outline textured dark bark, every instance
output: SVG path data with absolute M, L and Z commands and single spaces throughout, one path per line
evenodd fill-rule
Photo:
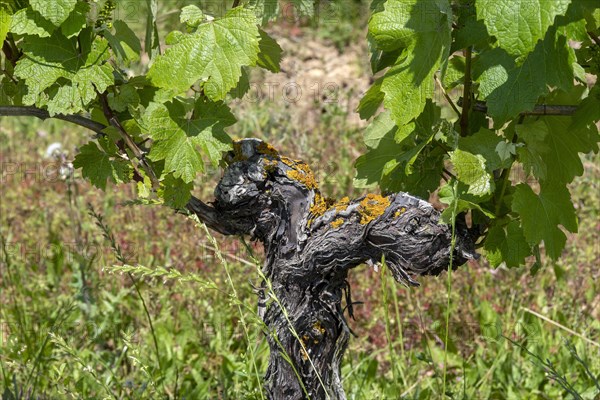
M 200 203 L 188 207 L 221 233 L 250 235 L 264 244 L 266 256 L 263 273 L 272 283 L 272 292 L 279 300 L 268 303 L 263 319 L 270 332 L 267 336 L 271 353 L 265 380 L 268 395 L 270 399 L 345 398 L 340 375 L 340 364 L 350 336 L 350 329 L 344 316 L 342 300 L 349 290 L 346 279 L 350 269 L 364 262 L 377 263 L 384 256 L 387 265 L 396 280 L 407 285 L 417 285 L 413 275 L 437 275 L 448 268 L 451 248 L 451 227 L 438 223 L 439 213 L 429 203 L 404 193 L 393 194 L 388 196 L 369 195 L 353 200 L 343 199 L 337 203 L 321 197 L 312 173 L 306 164 L 281 156 L 267 144 L 253 138 L 234 143 L 234 150 L 227 157 L 228 166 L 216 189 L 213 207 Z M 473 239 L 466 228 L 458 227 L 453 266 L 457 266 L 476 256 Z M 286 353 L 293 365 L 281 354 Z M 290 323 L 297 335 L 292 334 Z

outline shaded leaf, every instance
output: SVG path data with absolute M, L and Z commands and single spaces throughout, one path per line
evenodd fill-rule
M 43 17 L 54 24 L 57 27 L 61 25 L 68 17 L 70 13 L 74 10 L 77 0 L 29 0 L 29 3 L 33 10 L 39 13 Z
M 85 2 L 77 2 L 74 9 L 60 27 L 63 34 L 68 38 L 78 34 L 86 27 L 87 23 L 87 14 L 90 10 L 89 4 Z
M 162 191 L 159 191 L 159 195 L 163 198 L 165 204 L 170 207 L 176 209 L 183 209 L 191 197 L 191 191 L 193 188 L 193 183 L 189 182 L 187 183 L 178 178 L 174 178 L 172 174 L 168 174 L 162 182 Z
M 372 117 L 377 111 L 381 105 L 384 99 L 384 94 L 381 90 L 382 78 L 379 78 L 374 82 L 361 99 L 358 107 L 358 111 L 361 119 L 368 119 Z
M 544 242 L 546 253 L 553 259 L 557 259 L 561 254 L 566 242 L 566 236 L 559 227 L 560 224 L 570 232 L 577 232 L 577 219 L 568 189 L 564 186 L 542 184 L 539 196 L 526 184 L 518 184 L 513 197 L 512 209 L 520 215 L 525 238 L 529 244 L 536 245 Z
M 459 138 L 458 143 L 458 148 L 467 152 L 480 155 L 484 158 L 487 172 L 491 172 L 501 168 L 507 168 L 511 165 L 509 159 L 503 159 L 497 151 L 499 146 L 503 144 L 507 145 L 503 138 L 498 135 L 494 132 L 488 129 L 482 128 L 473 135 Z
M 484 246 L 486 253 L 486 257 L 490 262 L 493 267 L 497 267 L 504 261 L 507 267 L 518 267 L 524 264 L 527 257 L 531 255 L 531 246 L 527 244 L 523 231 L 518 221 L 511 221 L 506 226 L 498 225 L 491 227 L 487 235 Z
M 550 30 L 544 41 L 539 42 L 532 53 L 527 56 L 521 65 L 517 65 L 516 61 L 502 49 L 498 48 L 482 52 L 474 66 L 474 72 L 479 85 L 479 92 L 486 100 L 488 108 L 488 114 L 493 117 L 496 126 L 501 126 L 508 120 L 516 116 L 521 112 L 532 110 L 537 103 L 539 97 L 548 93 L 548 86 L 554 86 L 568 91 L 573 85 L 573 64 L 575 60 L 574 50 L 570 47 L 566 38 L 561 35 L 556 35 L 554 30 Z
M 121 183 L 129 181 L 130 167 L 128 161 L 120 160 L 102 150 L 93 142 L 89 142 L 81 147 L 73 162 L 74 168 L 82 168 L 82 176 L 90 180 L 92 184 L 100 189 L 105 190 L 107 182 L 109 179 L 115 183 Z
M 283 51 L 277 42 L 261 29 L 259 29 L 260 38 L 257 65 L 272 72 L 280 72 L 280 65 L 282 53 Z
M 108 40 L 113 51 L 119 60 L 126 63 L 133 61 L 139 61 L 142 48 L 139 38 L 137 36 L 126 23 L 120 20 L 117 20 L 112 24 L 115 31 L 114 35 L 108 31 L 104 34 L 107 39 Z

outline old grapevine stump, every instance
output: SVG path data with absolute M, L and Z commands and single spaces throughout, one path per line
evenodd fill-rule
M 339 368 L 349 340 L 350 330 L 343 313 L 342 297 L 349 292 L 346 280 L 349 270 L 365 262 L 379 262 L 384 255 L 386 264 L 397 281 L 409 285 L 417 285 L 412 275 L 436 275 L 448 268 L 451 248 L 451 230 L 449 226 L 438 224 L 439 214 L 429 203 L 404 193 L 383 196 L 370 194 L 354 200 L 346 198 L 336 202 L 322 197 L 313 173 L 305 163 L 282 156 L 268 144 L 256 139 L 247 139 L 234 143 L 234 149 L 226 158 L 228 165 L 215 191 L 215 200 L 213 208 L 195 199 L 187 206 L 210 226 L 225 234 L 250 235 L 264 244 L 266 256 L 263 273 L 271 281 L 273 294 L 280 300 L 268 303 L 263 319 L 270 332 L 267 336 L 270 349 L 270 358 L 265 380 L 268 397 L 272 399 L 324 399 L 345 399 Z M 457 266 L 476 256 L 472 238 L 466 228 L 458 228 L 452 264 Z M 293 336 L 290 323 L 297 334 Z

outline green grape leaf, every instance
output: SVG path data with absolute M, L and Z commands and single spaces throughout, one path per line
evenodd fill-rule
M 108 96 L 108 102 L 111 109 L 118 112 L 122 112 L 128 109 L 128 106 L 136 107 L 139 104 L 140 100 L 139 96 L 135 87 L 133 84 L 128 83 L 123 85 L 118 86 L 114 89 L 118 92 L 116 94 L 111 92 Z
M 436 125 L 441 110 L 429 100 L 424 111 L 417 119 L 399 128 L 396 126 L 389 110 L 380 113 L 367 128 L 364 135 L 364 141 L 370 150 L 356 161 L 357 174 L 355 178 L 355 186 L 360 187 L 369 187 L 378 182 L 383 190 L 403 190 L 415 193 L 422 194 L 434 189 L 439 183 L 441 169 L 443 165 L 442 154 L 428 154 L 432 150 L 427 147 L 434 135 L 440 129 Z
M 495 217 L 493 213 L 485 209 L 479 204 L 483 199 L 466 192 L 469 187 L 459 182 L 455 187 L 452 180 L 450 182 L 441 187 L 438 194 L 439 196 L 439 201 L 449 206 L 441 213 L 441 220 L 445 223 L 450 224 L 452 221 L 454 211 L 455 209 L 457 214 L 470 210 L 477 210 L 489 218 L 494 219 Z M 439 173 L 438 172 L 436 187 L 439 186 Z
M 16 12 L 12 17 L 11 23 L 9 31 L 19 35 L 36 35 L 40 37 L 49 37 L 56 28 L 52 23 L 41 16 L 41 15 L 30 8 L 22 9 Z
M 373 14 L 369 23 L 369 33 L 378 49 L 385 51 L 394 51 L 402 48 L 406 49 L 398 58 L 395 64 L 384 75 L 381 90 L 384 94 L 384 103 L 387 109 L 391 110 L 393 118 L 398 126 L 402 126 L 421 114 L 427 99 L 432 97 L 434 86 L 433 75 L 440 66 L 443 59 L 447 58 L 451 40 L 450 28 L 452 19 L 450 6 L 446 0 L 425 1 L 407 0 L 388 0 L 384 6 L 384 10 Z
M 168 174 L 162 182 L 162 190 L 159 190 L 159 194 L 163 199 L 165 204 L 170 207 L 176 209 L 184 209 L 191 196 L 191 192 L 193 188 L 193 182 L 185 182 L 179 178 L 175 178 L 172 174 Z
M 367 153 L 359 157 L 356 162 L 355 167 L 357 171 L 354 183 L 355 186 L 361 188 L 373 186 L 381 181 L 385 171 L 398 165 L 396 158 L 402 151 L 402 146 L 395 141 L 395 136 L 398 130 L 392 119 L 389 110 L 379 114 L 367 128 L 365 132 L 365 142 L 370 149 Z
M 282 53 L 283 51 L 277 42 L 261 29 L 259 29 L 260 38 L 259 47 L 260 51 L 258 55 L 257 65 L 274 73 L 280 72 L 280 65 Z
M 191 118 L 185 117 L 188 111 L 182 103 L 177 101 L 165 104 L 151 103 L 146 110 L 143 123 L 148 134 L 154 141 L 149 156 L 152 161 L 165 160 L 164 174 L 172 172 L 175 178 L 180 178 L 187 183 L 191 182 L 195 177 L 197 173 L 204 171 L 204 163 L 198 148 L 202 149 L 204 155 L 216 166 L 221 157 L 222 152 L 230 149 L 230 139 L 225 132 L 224 128 L 235 123 L 235 118 L 231 113 L 228 107 L 222 103 L 215 103 L 208 101 L 198 100 L 195 104 Z
M 441 109 L 430 100 L 427 100 L 424 110 L 414 121 L 399 128 L 395 136 L 396 142 L 404 145 L 405 149 L 403 153 L 398 156 L 398 161 L 404 163 L 404 174 L 408 176 L 415 173 L 413 166 L 417 158 L 433 138 L 437 132 L 444 129 L 444 125 L 439 124 Z
M 31 36 L 26 38 L 22 47 L 27 57 L 22 58 L 17 64 L 14 72 L 16 76 L 26 81 L 28 88 L 28 92 L 23 99 L 25 104 L 47 105 L 49 113 L 53 115 L 60 113 L 74 113 L 86 110 L 89 103 L 96 98 L 96 89 L 102 92 L 114 82 L 111 66 L 105 62 L 110 57 L 107 40 L 97 37 L 91 43 L 88 35 L 68 39 L 57 29 L 50 38 L 42 39 Z
M 479 84 L 479 92 L 486 100 L 488 108 L 488 114 L 493 117 L 496 126 L 500 126 L 521 112 L 532 110 L 536 104 L 539 97 L 548 93 L 548 87 L 552 86 L 568 91 L 573 85 L 574 74 L 573 67 L 575 60 L 574 50 L 570 47 L 566 38 L 550 30 L 545 39 L 537 44 L 533 52 L 528 55 L 520 66 L 516 64 L 515 60 L 500 48 L 482 52 L 474 67 L 474 73 Z
M 115 33 L 113 34 L 105 30 L 104 35 L 108 40 L 113 51 L 119 60 L 127 64 L 132 61 L 139 61 L 142 48 L 139 38 L 126 23 L 120 20 L 115 20 L 113 26 Z
M 30 0 L 29 3 L 33 10 L 39 13 L 43 17 L 53 23 L 57 27 L 61 25 L 68 17 L 70 13 L 74 10 L 77 0 Z
M 480 0 L 476 1 L 477 17 L 483 21 L 489 33 L 497 38 L 499 46 L 514 56 L 525 55 L 532 51 L 536 45 L 545 35 L 549 27 L 553 25 L 556 16 L 565 14 L 572 0 Z
M 74 9 L 60 27 L 63 34 L 68 38 L 72 37 L 78 34 L 81 30 L 85 28 L 87 24 L 87 14 L 90 10 L 89 4 L 85 2 L 77 2 Z
M 450 158 L 453 164 L 458 180 L 470 186 L 467 193 L 469 193 L 479 197 L 492 192 L 492 185 L 493 181 L 491 176 L 486 170 L 486 161 L 484 157 L 479 154 L 473 154 L 469 152 L 458 149 L 450 153 Z
M 567 130 L 573 135 L 584 141 L 583 146 L 577 151 L 585 153 L 592 151 L 596 153 L 599 151 L 598 144 L 600 137 L 598 133 L 598 121 L 600 121 L 600 86 L 596 84 L 590 91 L 587 97 L 582 100 L 575 114 L 573 115 L 571 123 Z
M 150 181 L 149 177 L 148 177 L 144 175 L 143 180 L 144 181 L 138 181 L 136 185 L 137 193 L 139 198 L 143 198 L 146 199 L 150 196 L 152 187 L 151 181 Z
M 371 149 L 379 147 L 381 141 L 391 132 L 391 138 L 394 138 L 398 129 L 391 117 L 390 112 L 386 110 L 378 115 L 369 126 L 365 129 L 364 136 L 364 143 Z
M 516 146 L 514 143 L 510 143 L 505 141 L 500 141 L 497 145 L 495 151 L 496 149 L 496 154 L 498 154 L 503 162 L 506 161 L 511 161 L 513 156 L 517 155 L 516 154 Z
M 418 153 L 414 154 L 409 163 L 404 164 L 405 168 L 400 168 L 401 164 L 385 174 L 380 184 L 382 190 L 388 192 L 396 192 L 400 191 L 409 192 L 415 195 L 423 198 L 427 198 L 439 187 L 442 168 L 444 167 L 444 158 L 445 154 L 441 148 L 421 144 Z
M 12 19 L 12 16 L 8 9 L 3 6 L 5 5 L 0 5 L 0 43 L 3 43 L 10 28 Z
M 564 185 L 571 182 L 575 176 L 583 175 L 584 169 L 579 153 L 585 153 L 598 150 L 597 143 L 600 139 L 597 128 L 593 123 L 586 125 L 579 130 L 570 128 L 573 123 L 569 117 L 544 117 L 538 121 L 517 126 L 517 133 L 525 145 L 518 149 L 518 154 L 526 169 L 543 182 L 560 184 Z
M 473 135 L 459 138 L 458 143 L 458 149 L 477 155 L 481 155 L 485 161 L 487 171 L 490 172 L 502 168 L 508 168 L 511 163 L 509 159 L 502 158 L 498 152 L 498 148 L 508 144 L 499 135 L 488 129 L 482 128 Z
M 152 61 L 160 52 L 160 42 L 158 34 L 158 29 L 156 21 L 156 17 L 158 12 L 158 0 L 146 0 L 147 11 L 146 26 L 145 42 L 144 49 Z
M 51 98 L 52 99 L 43 99 L 39 104 L 45 105 L 50 115 L 63 114 L 72 114 L 81 111 L 85 103 L 80 101 L 81 97 L 79 95 L 77 88 L 69 84 L 65 84 L 63 85 L 51 87 L 48 92 Z
M 369 35 L 367 38 L 369 49 L 371 53 L 370 62 L 372 73 L 375 74 L 380 71 L 390 66 L 395 64 L 396 61 L 401 54 L 404 48 L 399 48 L 392 51 L 387 51 L 379 50 L 376 43 L 373 38 Z
M 465 65 L 465 57 L 461 56 L 454 55 L 449 61 L 447 68 L 442 80 L 444 88 L 448 91 L 464 83 Z
M 372 13 L 381 12 L 384 10 L 384 3 L 388 0 L 372 0 L 370 5 L 370 9 Z
M 180 19 L 181 23 L 185 23 L 188 27 L 195 28 L 203 22 L 204 22 L 206 18 L 204 14 L 201 9 L 194 5 L 188 5 L 181 9 Z
M 546 144 L 545 139 L 548 134 L 547 124 L 543 121 L 537 121 L 527 124 L 520 124 L 515 127 L 519 139 L 524 145 L 517 148 L 518 159 L 523 165 L 524 171 L 527 175 L 531 174 L 541 180 L 545 180 L 547 176 L 547 166 L 543 156 L 550 151 L 550 147 Z
M 568 130 L 570 123 L 569 119 L 565 119 L 560 117 L 548 117 L 544 118 L 548 131 L 545 142 L 551 150 L 544 155 L 544 160 L 548 168 L 548 180 L 560 183 L 570 183 L 574 177 L 582 175 L 584 171 L 581 159 L 578 153 L 587 153 L 595 146 L 598 139 L 597 135 L 594 141 L 588 142 L 592 138 L 587 138 L 582 135 L 574 134 Z
M 559 227 L 560 224 L 569 231 L 575 233 L 578 227 L 576 213 L 568 189 L 564 186 L 542 184 L 539 196 L 526 184 L 518 184 L 513 195 L 512 209 L 520 215 L 525 238 L 529 244 L 536 245 L 544 242 L 546 252 L 553 260 L 559 258 L 566 242 L 566 236 Z
M 20 80 L 16 83 L 7 76 L 5 76 L 0 79 L 0 105 L 22 105 L 22 96 L 26 90 L 24 81 Z
M 505 226 L 499 225 L 495 225 L 490 228 L 485 241 L 484 247 L 486 251 L 486 257 L 489 261 L 492 267 L 497 267 L 504 261 L 509 268 L 516 267 L 524 264 L 526 257 L 531 256 L 531 246 L 527 244 L 523 231 L 518 221 L 511 221 Z
M 261 22 L 262 26 L 272 20 L 276 19 L 280 11 L 280 7 L 279 0 L 249 0 L 247 7 L 253 10 L 257 18 Z
M 384 94 L 381 90 L 382 78 L 378 78 L 371 86 L 367 91 L 360 101 L 358 107 L 358 111 L 361 119 L 365 120 L 373 117 L 381 105 L 384 99 Z
M 109 179 L 115 183 L 128 182 L 131 171 L 131 167 L 127 161 L 118 159 L 102 150 L 93 142 L 89 142 L 80 148 L 78 153 L 75 158 L 73 164 L 74 168 L 81 168 L 83 177 L 89 179 L 91 183 L 99 189 L 106 190 L 106 184 Z
M 491 40 L 488 34 L 485 26 L 481 20 L 475 20 L 475 16 L 470 18 L 467 18 L 463 25 L 456 29 L 453 30 L 454 40 L 452 44 L 451 53 L 474 45 L 477 48 L 485 48 Z
M 223 99 L 230 90 L 236 86 L 241 75 L 241 67 L 254 65 L 258 59 L 259 47 L 259 34 L 253 11 L 238 7 L 231 10 L 222 18 L 200 25 L 196 31 L 182 39 L 175 45 L 170 48 L 161 56 L 157 57 L 148 74 L 154 84 L 162 88 L 172 89 L 177 92 L 183 92 L 189 89 L 191 85 L 200 80 L 202 81 L 204 92 L 208 98 L 214 101 Z
M 237 99 L 242 99 L 250 89 L 250 79 L 249 74 L 246 67 L 242 67 L 242 74 L 238 83 L 236 87 L 231 90 L 229 94 L 232 98 Z
M 177 30 L 169 32 L 165 38 L 165 43 L 168 45 L 174 45 L 180 42 L 181 40 L 182 39 L 186 37 L 184 33 L 180 31 Z

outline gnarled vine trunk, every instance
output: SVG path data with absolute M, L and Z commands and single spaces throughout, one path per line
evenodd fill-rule
M 451 249 L 451 228 L 438 223 L 439 214 L 429 203 L 404 193 L 381 196 L 371 194 L 352 201 L 346 198 L 336 202 L 322 197 L 310 168 L 305 163 L 281 156 L 269 145 L 257 139 L 247 139 L 234 143 L 234 151 L 227 156 L 228 166 L 215 191 L 216 199 L 212 207 L 194 199 L 187 206 L 212 228 L 222 233 L 250 235 L 264 244 L 266 256 L 263 273 L 271 282 L 270 302 L 266 306 L 263 319 L 269 331 L 267 336 L 270 349 L 270 358 L 265 380 L 268 397 L 272 399 L 345 399 L 339 369 L 349 340 L 350 330 L 342 306 L 344 296 L 351 314 L 351 302 L 346 278 L 350 269 L 364 262 L 376 263 L 384 258 L 395 279 L 408 285 L 417 285 L 412 275 L 436 275 L 448 268 Z M 476 256 L 472 238 L 466 228 L 458 228 L 452 263 L 457 266 Z

